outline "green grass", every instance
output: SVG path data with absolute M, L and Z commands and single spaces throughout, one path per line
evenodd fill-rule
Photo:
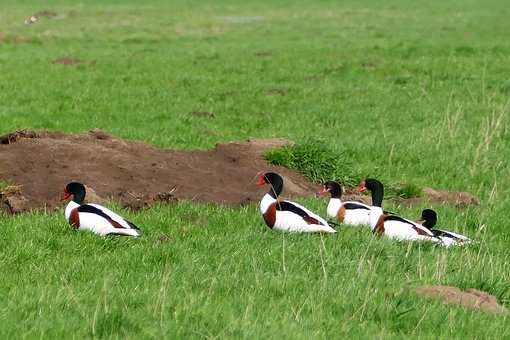
M 309 140 L 304 142 L 272 150 L 266 153 L 265 157 L 268 162 L 274 165 L 282 166 L 299 171 L 306 177 L 312 181 L 318 183 L 323 183 L 329 180 L 335 180 L 340 181 L 343 185 L 354 186 L 360 181 L 360 175 L 356 173 L 356 169 L 351 161 L 350 155 L 346 152 L 335 151 L 324 144 L 324 141 Z
M 509 338 L 508 318 L 474 312 L 415 297 L 413 289 L 422 284 L 443 284 L 487 290 L 510 308 L 510 281 L 508 212 L 510 208 L 509 121 L 510 43 L 508 39 L 509 6 L 504 0 L 476 1 L 326 1 L 188 2 L 91 0 L 78 4 L 61 1 L 5 0 L 0 15 L 0 135 L 21 128 L 43 128 L 76 133 L 97 127 L 122 138 L 145 141 L 163 147 L 186 149 L 210 149 L 215 143 L 255 137 L 285 137 L 301 144 L 320 139 L 325 149 L 343 154 L 342 165 L 351 164 L 341 176 L 361 175 L 379 178 L 385 183 L 413 183 L 408 193 L 422 187 L 473 192 L 483 204 L 463 210 L 438 205 L 439 226 L 467 234 L 478 241 L 471 247 L 447 250 L 428 245 L 402 244 L 372 237 L 367 231 L 343 229 L 336 237 L 271 233 L 264 225 L 256 206 L 234 209 L 184 202 L 134 213 L 122 211 L 145 231 L 142 239 L 106 238 L 71 231 L 61 213 L 40 212 L 13 217 L 0 214 L 1 243 L 0 318 L 2 338 L 102 337 L 111 338 L 409 338 Z M 44 9 L 57 11 L 57 17 L 26 26 L 23 21 L 28 15 Z M 302 202 L 324 215 L 326 201 L 310 199 Z M 62 56 L 83 61 L 73 66 L 51 63 Z M 423 207 L 399 210 L 405 216 L 418 217 Z M 195 111 L 214 112 L 213 118 L 190 115 Z M 321 153 L 315 160 L 322 166 L 327 154 Z
M 357 165 L 352 163 L 352 155 L 347 150 L 339 151 L 333 149 L 324 144 L 324 141 L 314 140 L 307 140 L 303 142 L 268 151 L 265 155 L 265 159 L 271 164 L 290 168 L 302 173 L 305 177 L 314 182 L 320 184 L 330 180 L 339 181 L 343 186 L 354 187 L 364 178 L 359 172 Z M 422 196 L 423 192 L 422 188 L 412 183 L 391 183 L 385 182 L 385 194 L 387 198 L 392 197 L 407 198 L 418 197 Z

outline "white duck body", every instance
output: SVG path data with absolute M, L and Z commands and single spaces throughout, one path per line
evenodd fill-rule
M 401 220 L 384 220 L 384 224 L 382 232 L 387 238 L 403 241 L 424 241 L 436 243 L 446 247 L 468 244 L 472 241 L 465 236 L 451 232 L 435 229 L 431 230 L 420 224 L 407 219 L 394 216 L 389 216 L 389 218 L 397 218 Z M 373 231 L 376 233 L 378 229 L 377 225 L 383 213 L 382 209 L 379 207 L 372 207 L 371 212 L 371 226 Z
M 109 209 L 97 204 L 91 204 L 81 205 L 71 200 L 66 207 L 65 212 L 65 217 L 68 222 L 79 230 L 87 230 L 102 236 L 114 234 L 137 237 L 140 236 L 140 231 L 134 228 L 134 225 L 127 221 L 123 218 Z M 117 223 L 123 228 L 115 227 L 107 218 L 92 212 L 82 212 L 78 211 L 80 207 L 84 207 L 85 206 L 90 206 L 99 210 L 115 223 Z M 76 226 L 76 213 L 78 217 L 78 226 Z M 73 220 L 71 220 L 71 215 L 73 215 Z
M 403 241 L 429 241 L 438 243 L 442 243 L 440 239 L 434 236 L 432 232 L 418 223 L 403 218 L 399 218 L 402 220 L 383 220 L 383 224 L 382 231 L 380 225 L 378 226 L 382 217 L 384 219 L 382 207 L 372 206 L 370 212 L 370 225 L 373 231 L 383 233 L 387 238 Z
M 472 240 L 465 236 L 452 232 L 435 228 L 438 218 L 437 214 L 434 210 L 430 209 L 424 209 L 422 212 L 421 218 L 418 222 L 431 231 L 436 237 L 440 238 L 445 246 L 456 245 L 461 245 L 468 244 L 472 242 Z
M 370 225 L 370 206 L 359 202 L 349 201 L 343 202 L 338 198 L 330 198 L 327 208 L 327 214 L 329 218 L 336 219 L 341 223 L 349 225 L 357 226 L 366 225 Z M 359 206 L 361 208 L 354 208 L 355 206 Z M 352 206 L 353 208 L 347 208 Z
M 272 197 L 269 193 L 264 195 L 260 203 L 260 210 L 263 215 L 267 225 L 272 229 L 281 231 L 290 232 L 313 233 L 317 232 L 328 233 L 336 233 L 336 230 L 330 227 L 326 220 L 297 203 L 289 201 L 279 201 Z M 309 223 L 301 216 L 293 211 L 285 210 L 277 210 L 277 204 L 279 209 L 283 206 L 293 206 L 305 212 L 310 217 L 319 223 Z M 267 216 L 274 213 L 274 223 L 271 217 Z
M 360 183 L 359 191 L 370 190 L 372 195 L 372 206 L 370 212 L 370 225 L 374 233 L 383 234 L 391 239 L 407 241 L 426 241 L 440 244 L 447 247 L 466 243 L 459 237 L 466 238 L 460 234 L 458 238 L 452 233 L 431 230 L 419 223 L 394 215 L 385 215 L 381 207 L 383 199 L 384 191 L 382 183 L 374 179 L 366 179 Z

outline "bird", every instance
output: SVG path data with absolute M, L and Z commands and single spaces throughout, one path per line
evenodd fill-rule
M 430 209 L 425 209 L 422 211 L 421 218 L 417 222 L 429 229 L 435 236 L 441 238 L 444 243 L 452 243 L 467 244 L 472 242 L 472 240 L 466 236 L 462 235 L 449 231 L 438 229 L 435 228 L 438 219 L 437 214 L 434 210 Z
M 321 195 L 330 194 L 330 199 L 327 208 L 327 214 L 329 218 L 335 219 L 340 223 L 359 226 L 362 225 L 370 225 L 370 206 L 360 202 L 350 201 L 341 201 L 342 193 L 342 187 L 340 183 L 332 181 L 328 181 L 323 184 L 321 190 L 316 194 Z
M 67 205 L 65 209 L 65 217 L 69 224 L 78 230 L 87 230 L 102 236 L 111 235 L 120 235 L 136 237 L 141 235 L 140 229 L 133 223 L 125 219 L 107 208 L 97 204 L 84 204 L 86 192 L 85 186 L 81 183 L 77 182 L 70 182 L 65 186 L 63 198 L 65 201 L 71 197 L 73 198 Z
M 269 190 L 262 198 L 260 202 L 260 210 L 266 224 L 270 229 L 274 230 L 291 232 L 312 233 L 316 232 L 321 233 L 336 233 L 336 230 L 331 227 L 326 220 L 310 211 L 297 203 L 285 200 L 280 200 L 279 197 L 283 189 L 283 179 L 279 174 L 272 172 L 267 172 L 260 175 L 257 184 L 259 186 L 269 185 Z
M 384 188 L 382 183 L 376 179 L 368 178 L 360 182 L 358 189 L 361 192 L 369 190 L 372 196 L 372 204 L 370 212 L 370 223 L 373 233 L 384 235 L 391 239 L 410 241 L 427 241 L 439 244 L 448 247 L 465 243 L 457 239 L 437 233 L 436 234 L 424 225 L 396 215 L 389 215 L 384 213 L 381 207 L 384 194 Z

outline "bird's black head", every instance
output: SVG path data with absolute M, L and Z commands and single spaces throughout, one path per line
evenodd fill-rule
M 371 192 L 372 198 L 372 205 L 375 206 L 381 207 L 382 206 L 382 202 L 384 195 L 384 187 L 382 183 L 376 179 L 370 178 L 368 178 L 362 181 L 361 181 L 357 189 L 361 192 L 368 190 Z
M 430 209 L 424 209 L 422 212 L 421 216 L 421 220 L 425 221 L 421 224 L 429 229 L 433 229 L 437 222 L 437 214 L 434 210 Z
M 82 204 L 85 198 L 86 191 L 84 185 L 78 182 L 71 182 L 66 185 L 66 186 L 64 190 L 64 199 L 68 199 L 69 197 L 73 196 L 73 201 L 74 201 L 79 204 Z
M 342 189 L 341 185 L 337 182 L 332 181 L 328 181 L 323 184 L 323 185 L 322 189 L 318 192 L 319 195 L 323 195 L 330 192 L 331 198 L 341 198 L 342 194 Z
M 271 172 L 266 172 L 268 173 L 261 174 L 257 183 L 257 185 L 262 186 L 266 184 L 270 184 L 270 188 L 268 192 L 271 196 L 275 198 L 279 196 L 281 194 L 283 187 L 283 180 L 281 176 L 275 173 Z

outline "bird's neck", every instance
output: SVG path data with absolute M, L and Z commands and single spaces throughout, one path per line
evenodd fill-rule
M 269 185 L 269 189 L 267 194 L 271 196 L 273 199 L 277 199 L 277 197 L 281 194 L 283 187 L 283 183 L 279 182 L 277 182 L 272 184 L 270 183 Z
M 71 214 L 72 210 L 80 206 L 80 204 L 79 204 L 74 201 L 70 201 L 67 205 L 65 211 L 65 216 L 68 221 L 69 219 L 69 218 Z
M 372 206 L 378 207 L 382 207 L 382 203 L 384 194 L 384 190 L 382 186 L 377 186 L 371 191 L 372 201 Z
M 79 192 L 75 194 L 74 193 L 72 201 L 79 205 L 83 204 L 85 199 L 85 192 Z
M 276 202 L 276 198 L 274 198 L 270 193 L 266 193 L 261 200 L 260 205 L 260 210 L 263 215 L 271 205 L 275 202 Z
M 370 210 L 370 225 L 372 230 L 374 230 L 376 227 L 380 217 L 383 215 L 383 211 L 381 207 L 376 206 L 372 206 Z
M 329 201 L 327 208 L 327 212 L 328 216 L 333 218 L 334 216 L 335 218 L 338 213 L 338 209 L 339 210 L 342 204 L 341 200 L 338 198 L 331 198 Z

